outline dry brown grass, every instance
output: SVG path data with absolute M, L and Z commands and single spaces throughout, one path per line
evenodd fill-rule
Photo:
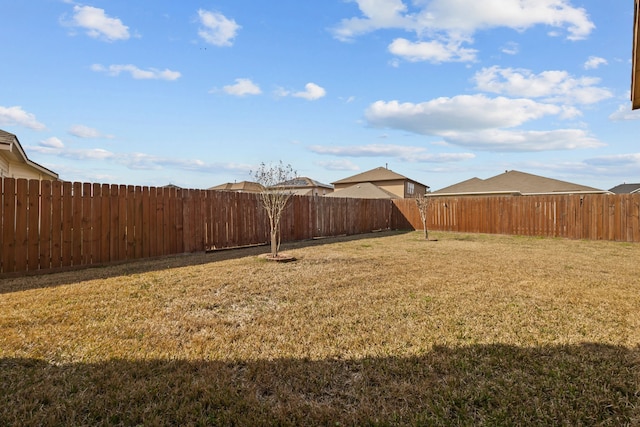
M 257 256 L 268 248 L 186 256 L 76 272 L 0 280 L 0 425 L 356 425 L 640 425 L 640 245 L 618 243 L 430 232 L 437 242 L 425 242 L 419 232 L 378 234 L 285 246 L 285 250 L 299 260 L 289 264 L 269 263 Z

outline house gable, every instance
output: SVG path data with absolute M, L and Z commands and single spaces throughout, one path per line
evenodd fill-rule
M 16 135 L 0 130 L 0 177 L 8 177 L 15 178 L 57 180 L 58 174 L 30 160 L 24 151 Z

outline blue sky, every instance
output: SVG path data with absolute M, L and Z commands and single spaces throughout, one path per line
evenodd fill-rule
M 57 172 L 63 180 L 160 186 L 170 183 L 189 188 L 206 188 L 226 182 L 248 180 L 260 162 L 290 163 L 299 174 L 327 183 L 382 165 L 436 189 L 474 177 L 487 178 L 512 169 L 606 189 L 624 182 L 640 182 L 640 112 L 632 112 L 629 99 L 633 1 L 571 0 L 284 0 L 266 3 L 247 0 L 189 1 L 96 0 L 85 3 L 63 0 L 0 0 L 2 65 L 0 75 L 0 128 L 17 135 L 29 158 Z

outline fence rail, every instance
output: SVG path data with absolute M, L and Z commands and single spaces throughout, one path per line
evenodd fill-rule
M 182 189 L 3 178 L 0 205 L 0 274 L 55 270 L 215 249 L 264 243 L 268 241 L 268 222 L 258 194 Z M 628 195 L 572 195 L 501 197 L 458 197 L 434 198 L 429 210 L 427 226 L 430 230 L 527 235 L 640 242 L 640 194 Z M 421 219 L 414 200 L 376 200 L 293 196 L 281 220 L 282 240 L 286 242 L 321 237 L 358 234 L 383 229 L 422 229 Z

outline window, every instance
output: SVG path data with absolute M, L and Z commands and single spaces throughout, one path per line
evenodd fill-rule
M 412 195 L 413 195 L 415 191 L 415 187 L 414 183 L 410 182 L 407 182 L 407 194 Z

